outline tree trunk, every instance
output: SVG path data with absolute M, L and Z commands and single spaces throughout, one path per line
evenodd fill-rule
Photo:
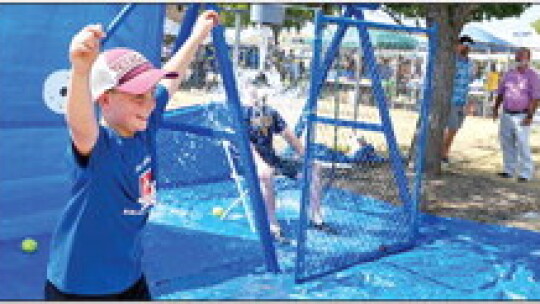
M 455 46 L 461 31 L 467 19 L 472 13 L 477 6 L 476 4 L 452 4 L 447 3 L 443 4 L 427 5 L 427 23 L 429 27 L 435 22 L 438 26 L 438 36 L 437 52 L 435 60 L 434 87 L 433 95 L 429 118 L 426 158 L 426 173 L 429 175 L 440 175 L 441 171 L 441 153 L 443 141 L 443 135 L 450 107 L 450 99 L 452 95 L 453 81 L 455 70 Z

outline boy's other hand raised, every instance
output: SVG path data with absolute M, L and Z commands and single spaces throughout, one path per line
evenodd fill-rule
M 89 73 L 93 63 L 99 54 L 100 50 L 100 42 L 106 35 L 102 28 L 102 26 L 98 24 L 90 25 L 85 27 L 72 38 L 69 50 L 69 57 L 74 71 L 80 73 Z
M 219 25 L 219 15 L 216 11 L 209 10 L 202 13 L 198 18 L 195 24 L 193 31 L 194 38 L 201 42 L 206 38 L 213 27 Z

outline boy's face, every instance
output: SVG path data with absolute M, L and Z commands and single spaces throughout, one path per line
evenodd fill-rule
M 107 123 L 123 136 L 133 136 L 135 132 L 147 130 L 148 120 L 156 104 L 154 96 L 153 97 L 154 88 L 143 94 L 132 94 L 126 93 L 112 89 L 108 92 L 99 100 L 102 108 L 103 114 Z

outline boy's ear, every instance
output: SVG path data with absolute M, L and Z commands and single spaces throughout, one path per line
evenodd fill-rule
M 96 101 L 97 104 L 103 107 L 104 105 L 108 104 L 109 100 L 109 94 L 110 93 L 106 92 L 102 94 Z

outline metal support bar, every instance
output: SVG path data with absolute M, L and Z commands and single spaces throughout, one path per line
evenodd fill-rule
M 189 37 L 192 31 L 194 25 L 197 19 L 198 14 L 199 10 L 200 4 L 190 4 L 184 15 L 181 27 L 180 27 L 178 35 L 174 45 L 172 49 L 172 54 L 174 54 L 185 42 Z
M 300 210 L 300 218 L 297 230 L 298 240 L 297 250 L 296 269 L 303 269 L 305 265 L 305 251 L 304 251 L 306 239 L 307 211 L 309 207 L 310 187 L 312 176 L 312 163 L 309 161 L 313 159 L 313 152 L 310 143 L 314 142 L 314 125 L 312 121 L 312 115 L 307 115 L 307 130 L 306 134 L 303 173 L 304 180 L 301 187 L 302 195 Z M 315 31 L 313 49 L 312 71 L 311 82 L 312 84 L 323 79 L 316 71 L 320 65 L 322 46 L 322 22 L 321 24 L 322 11 L 317 11 L 315 18 Z M 311 86 L 309 93 L 310 95 L 306 106 L 307 113 L 316 113 L 317 99 L 317 91 L 316 86 Z M 298 270 L 295 274 L 295 281 L 299 283 Z
M 263 248 L 263 252 L 267 263 L 267 269 L 272 272 L 279 272 L 279 267 L 277 261 L 276 253 L 269 227 L 266 210 L 260 187 L 257 171 L 251 149 L 246 123 L 243 118 L 243 110 L 240 101 L 235 78 L 232 69 L 232 64 L 225 39 L 224 30 L 224 25 L 217 25 L 212 31 L 212 39 L 217 51 L 216 54 L 217 63 L 221 73 L 228 103 L 231 109 L 233 128 L 238 130 L 235 143 L 241 156 L 240 160 L 244 168 L 246 168 L 245 179 L 248 188 L 253 210 L 257 219 L 257 228 Z M 221 10 L 214 4 L 209 4 L 207 8 L 217 11 Z
M 344 24 L 350 26 L 362 26 L 372 28 L 384 29 L 389 30 L 395 30 L 411 32 L 418 33 L 429 33 L 429 29 L 399 25 L 381 24 L 374 22 L 366 21 L 362 19 L 358 20 L 354 20 L 349 18 L 344 17 L 326 16 L 322 16 L 322 22 L 329 23 L 333 23 Z M 358 15 L 362 11 L 357 11 L 353 13 Z
M 390 155 L 390 159 L 394 173 L 395 181 L 398 188 L 398 195 L 406 207 L 410 208 L 412 203 L 410 194 L 408 181 L 406 177 L 402 157 L 399 150 L 393 129 L 393 125 L 390 117 L 386 99 L 377 68 L 376 60 L 373 48 L 365 22 L 354 22 L 357 26 L 365 60 L 372 79 L 372 86 L 373 92 L 378 109 Z M 363 12 L 357 10 L 354 14 L 357 19 L 364 20 Z
M 365 130 L 370 131 L 374 131 L 383 132 L 384 130 L 382 125 L 378 124 L 355 121 L 339 119 L 335 119 L 327 117 L 313 115 L 312 121 L 331 125 L 347 127 Z
M 315 66 L 312 61 L 311 71 L 313 76 L 317 75 L 316 80 L 310 82 L 311 84 L 310 90 L 314 90 L 314 94 L 309 94 L 308 100 L 294 130 L 297 137 L 300 137 L 306 125 L 307 117 L 309 114 L 308 108 L 312 98 L 317 99 L 320 94 L 322 87 L 337 53 L 339 46 L 341 43 L 348 27 L 343 24 L 339 24 L 331 43 L 326 52 L 324 60 L 321 68 L 320 61 Z M 348 17 L 352 16 L 352 11 L 348 6 L 343 16 Z M 321 52 L 322 50 L 322 42 L 321 44 Z M 321 32 L 322 30 L 322 23 L 321 25 Z M 320 11 L 316 12 L 320 14 Z
M 427 143 L 427 138 L 429 119 L 430 107 L 432 100 L 432 93 L 434 89 L 434 80 L 435 58 L 437 53 L 438 37 L 438 25 L 436 24 L 431 28 L 429 30 L 429 41 L 428 58 L 426 76 L 426 80 L 424 84 L 424 94 L 420 112 L 421 122 L 419 139 L 416 149 L 418 152 L 415 156 L 415 176 L 412 194 L 412 200 L 413 204 L 411 212 L 412 228 L 413 239 L 417 239 L 419 226 L 418 221 L 418 209 L 421 202 L 422 187 L 422 183 L 424 172 L 424 168 L 425 162 L 424 153 Z
M 106 35 L 101 42 L 103 46 L 113 35 L 118 27 L 129 14 L 133 9 L 135 6 L 135 4 L 126 4 L 122 9 L 116 16 L 109 24 L 106 29 Z

